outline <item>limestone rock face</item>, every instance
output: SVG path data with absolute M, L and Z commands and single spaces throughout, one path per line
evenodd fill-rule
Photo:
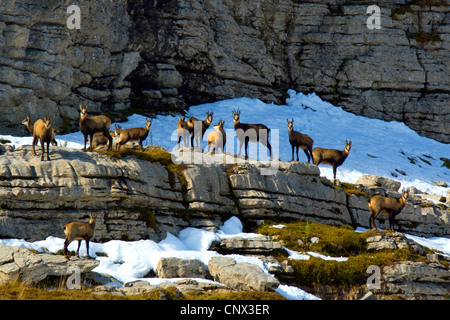
M 215 232 L 231 216 L 236 216 L 247 225 L 256 225 L 260 220 L 277 218 L 288 219 L 305 219 L 333 225 L 347 225 L 368 227 L 369 213 L 366 197 L 359 195 L 349 195 L 331 185 L 329 181 L 320 176 L 320 171 L 316 166 L 298 162 L 279 162 L 279 166 L 270 174 L 261 174 L 267 169 L 264 163 L 235 165 L 188 165 L 180 177 L 159 163 L 142 160 L 129 156 L 119 159 L 100 154 L 59 147 L 51 147 L 51 161 L 40 161 L 39 157 L 33 157 L 30 146 L 26 146 L 0 154 L 0 237 L 25 239 L 31 241 L 44 239 L 49 236 L 64 237 L 63 226 L 72 221 L 89 221 L 89 214 L 94 213 L 98 214 L 93 241 L 104 241 L 118 239 L 132 240 L 151 239 L 158 241 L 165 238 L 167 232 L 177 235 L 179 231 L 189 226 Z M 401 231 L 424 236 L 449 236 L 449 210 L 436 206 L 422 206 L 420 200 L 410 200 L 397 218 Z M 257 251 L 278 250 L 270 241 L 245 240 Z M 240 241 L 230 240 L 224 244 L 222 249 L 233 248 Z M 377 222 L 378 226 L 385 217 L 380 215 Z M 182 177 L 185 183 L 179 182 Z
M 93 113 L 117 111 L 130 108 L 132 99 L 141 108 L 160 112 L 181 111 L 189 105 L 244 96 L 282 103 L 287 89 L 314 93 L 357 114 L 380 119 L 402 121 L 421 134 L 445 142 L 450 142 L 449 71 L 450 48 L 449 7 L 443 1 L 428 5 L 414 1 L 385 0 L 381 6 L 381 29 L 367 29 L 367 4 L 338 1 L 272 1 L 266 0 L 244 1 L 215 0 L 202 2 L 179 0 L 149 2 L 140 0 L 105 1 L 100 4 L 80 0 L 81 30 L 69 30 L 65 24 L 70 16 L 66 11 L 73 2 L 48 0 L 43 7 L 39 2 L 14 1 L 1 3 L 0 8 L 0 68 L 0 108 L 5 112 L 0 123 L 0 133 L 26 134 L 25 128 L 17 125 L 28 113 L 37 118 L 53 114 L 52 123 L 59 129 L 76 128 L 79 116 L 76 109 L 80 103 L 88 104 Z
M 4 284 L 18 279 L 26 285 L 34 285 L 45 279 L 48 276 L 63 276 L 70 275 L 68 267 L 79 267 L 81 274 L 87 273 L 99 265 L 100 262 L 92 259 L 85 259 L 73 258 L 66 260 L 64 256 L 49 254 L 37 254 L 27 249 L 18 247 L 6 246 L 0 244 L 0 284 Z

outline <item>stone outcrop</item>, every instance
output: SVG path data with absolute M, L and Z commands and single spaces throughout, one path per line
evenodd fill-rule
M 31 250 L 19 247 L 0 245 L 0 285 L 18 280 L 22 282 L 26 285 L 35 285 L 50 276 L 61 277 L 70 275 L 74 272 L 70 272 L 69 267 L 78 267 L 80 271 L 80 276 L 89 272 L 99 265 L 99 261 L 91 259 L 72 258 L 68 260 L 63 256 L 43 253 L 41 254 L 32 252 Z
M 37 2 L 17 1 L 0 4 L 0 93 L 0 108 L 5 112 L 0 123 L 0 133 L 26 134 L 25 128 L 17 125 L 29 112 L 36 118 L 52 114 L 52 123 L 59 129 L 68 130 L 77 126 L 79 103 L 88 104 L 92 112 L 118 112 L 131 106 L 158 112 L 181 111 L 189 105 L 244 96 L 282 103 L 287 89 L 309 92 L 314 91 L 322 97 L 354 113 L 386 120 L 402 121 L 421 134 L 445 142 L 450 142 L 449 76 L 450 10 L 445 1 L 385 0 L 379 3 L 381 10 L 381 29 L 367 29 L 367 5 L 349 1 L 270 1 L 266 0 L 244 1 L 215 0 L 202 2 L 183 0 L 157 1 L 121 0 L 99 4 L 80 0 L 81 30 L 69 30 L 65 24 L 70 16 L 66 11 L 72 1 L 47 0 L 44 6 Z
M 439 263 L 432 263 L 404 261 L 390 266 L 384 267 L 382 273 L 382 284 L 377 296 L 388 298 L 393 295 L 397 295 L 409 300 L 432 300 L 436 299 L 441 300 L 448 296 L 450 289 L 450 272 L 445 266 Z
M 367 198 L 362 195 L 352 195 L 336 188 L 326 179 L 321 176 L 317 166 L 299 162 L 279 162 L 278 170 L 269 175 L 261 174 L 267 165 L 263 163 L 235 165 L 187 165 L 185 170 L 181 172 L 184 183 L 180 183 L 180 177 L 158 162 L 152 162 L 129 156 L 119 159 L 96 153 L 85 152 L 59 147 L 52 148 L 50 161 L 40 161 L 38 157 L 32 156 L 31 147 L 27 146 L 0 155 L 0 237 L 25 239 L 33 241 L 44 239 L 49 236 L 64 237 L 63 226 L 70 221 L 86 221 L 93 212 L 98 213 L 96 228 L 92 241 L 152 239 L 158 241 L 164 238 L 167 232 L 174 234 L 189 226 L 211 230 L 215 230 L 232 216 L 237 216 L 248 226 L 256 225 L 260 220 L 280 218 L 285 219 L 305 219 L 335 225 L 348 225 L 368 227 L 369 217 Z M 450 234 L 448 210 L 434 205 L 421 206 L 420 200 L 409 201 L 397 218 L 401 231 L 424 236 L 446 236 Z M 381 215 L 378 220 L 384 221 L 385 217 Z M 367 187 L 366 192 L 373 192 Z
M 207 271 L 205 268 L 203 263 L 196 259 L 183 259 L 171 257 L 166 258 L 161 258 L 158 263 L 156 269 L 156 275 L 160 278 L 207 278 Z
M 277 288 L 280 283 L 276 278 L 266 274 L 263 270 L 253 264 L 244 262 L 238 263 L 231 257 L 212 257 L 208 264 L 208 268 L 211 275 L 214 280 L 224 284 L 236 290 L 244 291 L 248 290 L 265 291 Z

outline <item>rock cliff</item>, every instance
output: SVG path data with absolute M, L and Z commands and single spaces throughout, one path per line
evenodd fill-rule
M 51 148 L 51 161 L 42 161 L 32 155 L 31 147 L 23 146 L 0 156 L 0 238 L 21 238 L 33 241 L 51 236 L 64 237 L 63 226 L 70 221 L 83 221 L 88 219 L 90 213 L 98 213 L 94 242 L 115 239 L 133 240 L 146 239 L 161 240 L 168 231 L 174 234 L 188 226 L 209 229 L 219 228 L 230 216 L 237 216 L 249 227 L 265 219 L 305 219 L 335 225 L 347 225 L 368 227 L 369 217 L 366 192 L 381 192 L 377 189 L 363 188 L 364 192 L 351 193 L 337 189 L 326 179 L 320 176 L 319 167 L 301 162 L 279 162 L 279 169 L 270 175 L 262 174 L 265 163 L 233 165 L 187 165 L 175 174 L 167 165 L 130 156 L 116 158 L 105 155 L 58 147 Z M 449 209 L 431 205 L 424 206 L 419 200 L 410 200 L 398 218 L 401 231 L 424 236 L 450 236 Z M 376 223 L 382 227 L 383 216 Z
M 183 0 L 158 1 L 128 0 L 91 2 L 79 1 L 82 19 L 80 31 L 66 28 L 67 8 L 72 1 L 46 0 L 45 4 L 22 1 L 0 4 L 0 106 L 6 113 L 0 125 L 1 132 L 26 133 L 24 128 L 15 128 L 28 112 L 38 117 L 46 114 L 57 115 L 53 121 L 60 129 L 67 130 L 76 127 L 78 116 L 76 109 L 79 103 L 89 104 L 93 112 L 116 112 L 130 107 L 159 112 L 186 109 L 188 105 L 228 98 L 247 96 L 282 103 L 287 88 L 307 92 L 312 91 L 354 113 L 377 118 L 402 121 L 419 133 L 446 143 L 450 142 L 449 71 L 450 9 L 445 1 L 410 0 L 385 0 L 377 2 L 381 9 L 381 29 L 367 29 L 367 4 L 340 0 L 306 2 L 294 0 L 270 1 L 266 0 L 246 1 L 214 0 L 195 2 Z

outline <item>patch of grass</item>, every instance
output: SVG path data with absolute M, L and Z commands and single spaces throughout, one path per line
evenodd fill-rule
M 94 294 L 83 288 L 79 290 L 59 289 L 53 290 L 55 289 L 49 290 L 45 288 L 34 287 L 25 285 L 18 281 L 9 283 L 0 286 L 0 300 L 142 300 L 149 299 L 148 295 L 145 294 L 129 296 L 120 296 L 109 294 Z
M 447 168 L 450 169 L 450 159 L 442 157 L 439 159 L 444 162 L 443 163 L 442 166 Z
M 331 256 L 345 256 L 349 259 L 343 262 L 312 257 L 308 260 L 289 260 L 289 264 L 294 268 L 294 282 L 302 286 L 330 285 L 349 286 L 360 284 L 364 284 L 368 276 L 366 270 L 371 265 L 376 265 L 381 268 L 399 261 L 427 261 L 425 257 L 416 253 L 412 250 L 407 249 L 387 250 L 372 252 L 368 252 L 366 239 L 379 233 L 375 230 L 362 233 L 355 232 L 350 226 L 336 227 L 314 222 L 299 221 L 284 223 L 285 227 L 281 229 L 269 227 L 276 223 L 268 221 L 258 228 L 258 232 L 266 235 L 275 236 L 278 241 L 282 240 L 286 248 L 301 252 L 305 248 L 298 243 L 299 238 L 302 242 L 306 235 L 319 238 L 319 242 L 310 245 L 305 249 Z M 276 256 L 281 261 L 288 258 Z
M 424 258 L 415 254 L 411 251 L 407 249 L 400 249 L 393 251 L 385 251 L 373 253 L 365 253 L 354 256 L 350 256 L 347 261 L 341 262 L 311 257 L 309 260 L 291 260 L 289 261 L 294 270 L 295 281 L 300 284 L 305 286 L 328 285 L 352 285 L 363 284 L 366 282 L 368 275 L 366 271 L 369 266 L 374 265 L 381 267 L 393 264 L 398 261 L 412 260 L 413 261 L 423 261 Z
M 423 32 L 419 32 L 415 33 L 407 33 L 407 37 L 411 39 L 413 39 L 420 43 L 436 42 L 440 42 L 442 41 L 438 34 L 435 32 L 434 32 L 431 34 Z
M 281 229 L 269 227 L 275 223 L 269 220 L 258 228 L 258 233 L 271 236 L 276 236 L 278 241 L 282 240 L 285 246 L 292 250 L 298 251 L 309 250 L 331 256 L 344 256 L 355 255 L 366 252 L 366 238 L 374 234 L 375 231 L 371 232 L 361 233 L 354 232 L 352 226 L 346 226 L 336 227 L 306 220 L 299 220 L 285 224 L 287 226 Z M 318 243 L 310 244 L 306 243 L 305 238 L 317 237 L 320 239 Z M 300 245 L 298 241 L 299 239 L 303 241 L 304 245 Z
M 107 155 L 113 158 L 121 159 L 127 156 L 132 156 L 138 159 L 151 162 L 157 162 L 164 166 L 168 170 L 169 176 L 169 182 L 172 188 L 175 183 L 175 175 L 177 175 L 182 187 L 186 187 L 187 183 L 182 172 L 188 167 L 183 164 L 177 164 L 173 163 L 171 155 L 168 151 L 163 148 L 159 146 L 153 146 L 145 151 L 142 151 L 131 149 L 114 150 L 104 151 L 95 151 L 99 153 Z
M 0 139 L 0 143 L 2 144 L 6 144 L 11 143 L 11 141 L 6 139 Z

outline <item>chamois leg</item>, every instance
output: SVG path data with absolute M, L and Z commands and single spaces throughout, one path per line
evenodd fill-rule
M 64 242 L 64 255 L 66 258 L 67 260 L 68 258 L 68 248 L 67 250 L 69 243 L 70 245 L 71 241 L 69 238 L 66 238 Z
M 295 146 L 293 145 L 291 145 L 292 151 L 292 157 L 291 161 L 294 161 L 294 154 Z
M 269 156 L 270 154 L 269 160 L 272 160 L 272 148 L 268 140 L 268 137 L 267 139 L 267 147 L 269 150 Z M 297 162 L 298 160 L 298 147 L 297 149 Z
M 87 258 L 91 258 L 89 254 L 89 241 L 91 241 L 87 238 L 85 239 L 87 254 Z
M 45 160 L 44 159 L 45 149 L 45 143 L 42 138 L 41 140 L 40 138 L 41 149 L 42 153 L 41 154 L 41 161 Z
M 247 137 L 245 137 L 245 143 L 244 147 L 245 151 L 244 149 L 245 153 L 245 160 L 248 160 L 248 148 L 249 138 Z
M 108 139 L 109 144 L 108 145 L 108 149 L 107 149 L 108 151 L 112 149 L 113 143 L 113 139 L 109 132 L 109 129 L 108 129 L 103 132 L 104 136 Z
M 333 171 L 334 181 L 334 185 L 336 185 L 336 183 L 337 185 L 336 180 L 337 166 L 333 165 Z
M 49 152 L 49 150 L 50 142 L 47 142 L 47 161 L 50 161 Z
M 90 134 L 89 135 L 89 146 L 90 144 L 89 151 L 92 152 L 93 150 L 93 136 L 94 134 L 92 133 Z
M 309 153 L 307 149 L 303 149 L 304 152 L 307 157 L 308 161 L 309 164 L 310 162 L 310 157 Z
M 37 144 L 37 140 L 34 136 L 33 138 L 32 147 L 33 155 L 35 156 L 37 155 L 35 151 L 35 145 Z
M 87 151 L 86 146 L 88 138 L 88 135 L 86 134 L 84 134 L 84 151 L 86 152 Z
M 79 258 L 80 256 L 79 255 L 79 251 L 81 244 L 81 240 L 78 240 L 78 244 L 76 252 L 76 254 Z

